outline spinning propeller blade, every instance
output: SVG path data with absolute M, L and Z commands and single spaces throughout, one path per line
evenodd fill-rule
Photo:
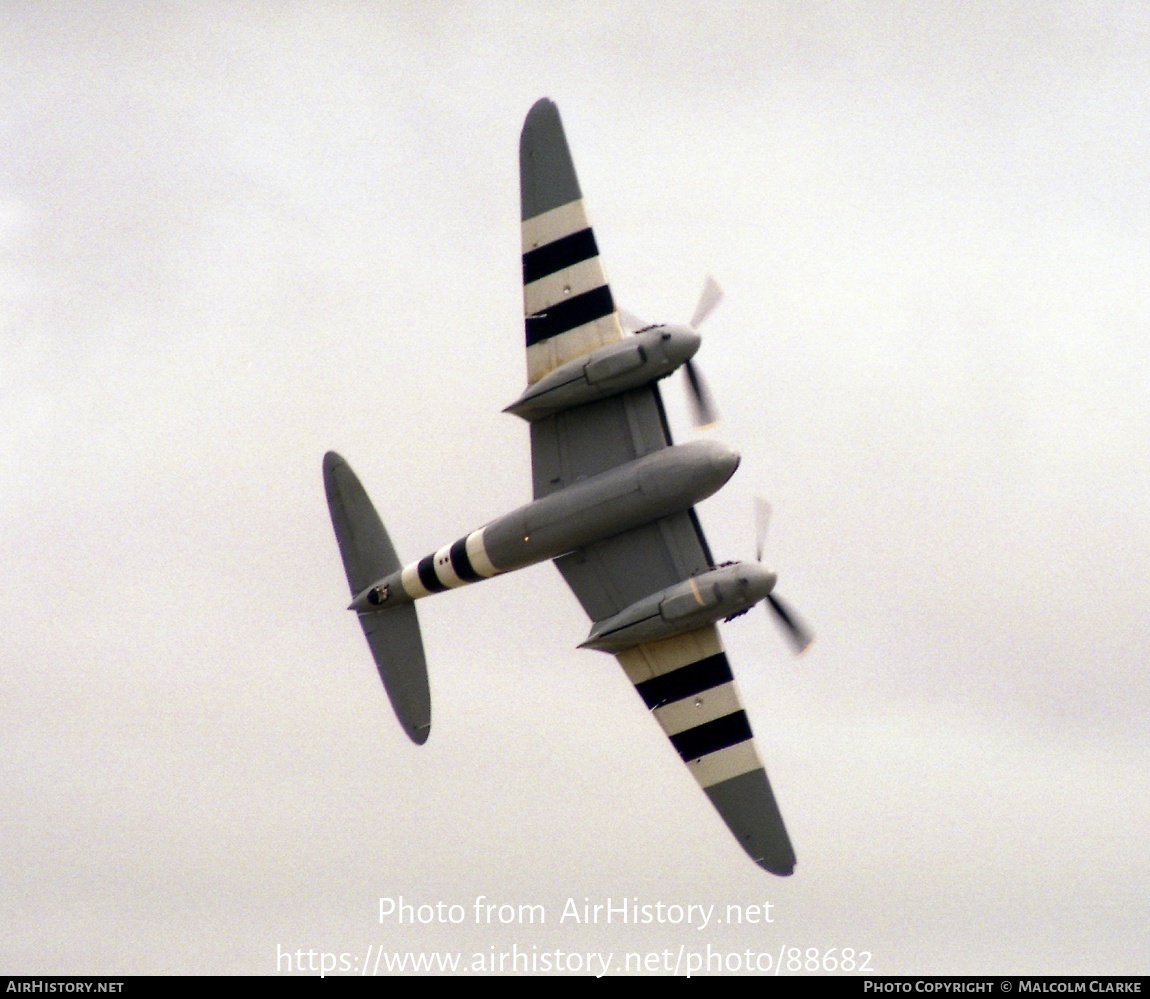
M 706 427 L 717 423 L 719 419 L 717 408 L 714 403 L 713 398 L 700 371 L 693 360 L 688 360 L 684 366 L 689 401 L 691 406 L 693 422 L 696 427 Z
M 778 597 L 771 593 L 766 596 L 766 602 L 794 646 L 798 654 L 802 654 L 813 641 L 814 636 L 793 611 L 788 608 Z M 764 554 L 766 538 L 772 509 L 769 502 L 757 494 L 754 498 L 756 529 L 756 560 L 761 562 Z
M 795 648 L 797 654 L 802 654 L 810 645 L 813 641 L 813 635 L 799 620 L 795 614 L 791 611 L 772 593 L 767 595 L 767 601 L 776 618 L 783 627 Z
M 757 494 L 754 498 L 756 527 L 756 560 L 761 562 L 764 554 L 766 537 L 772 508 L 768 501 Z
M 702 428 L 718 423 L 720 417 L 712 395 L 698 367 L 692 359 L 687 361 L 683 367 L 694 426 Z M 694 331 L 705 320 L 721 301 L 724 294 L 722 288 L 711 275 L 707 276 L 689 327 Z M 627 310 L 619 307 L 617 314 L 621 327 L 628 332 L 634 333 L 651 325 Z
M 695 312 L 690 323 L 691 329 L 696 329 L 710 314 L 723 298 L 724 293 L 721 287 L 711 275 L 707 275 Z
M 701 428 L 716 424 L 719 419 L 718 411 L 712 396 L 698 367 L 692 359 L 684 365 L 688 396 L 692 411 L 694 425 Z M 707 275 L 690 326 L 695 331 L 717 306 L 723 298 L 723 290 L 711 275 Z

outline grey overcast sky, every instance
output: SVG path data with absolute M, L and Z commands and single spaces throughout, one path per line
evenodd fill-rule
M 0 971 L 26 973 L 275 972 L 287 950 L 345 953 L 356 971 L 380 953 L 583 953 L 640 954 L 852 949 L 877 973 L 1147 973 L 1150 932 L 1150 676 L 1150 446 L 1150 12 L 1143 3 L 707 4 L 5 3 L 0 44 L 0 502 L 5 590 L 0 646 Z M 727 289 L 699 356 L 726 420 L 716 432 L 744 455 L 735 479 L 699 512 L 718 557 L 753 555 L 752 495 L 774 504 L 767 559 L 820 640 L 798 661 L 760 611 L 724 627 L 725 641 L 800 860 L 792 879 L 767 876 L 740 852 L 610 657 L 576 650 L 589 622 L 549 564 L 421 603 L 433 698 L 432 739 L 418 749 L 398 729 L 353 616 L 322 492 L 321 455 L 338 449 L 366 483 L 403 558 L 419 556 L 530 498 L 527 428 L 501 411 L 524 387 L 516 141 L 527 108 L 544 94 L 559 104 L 616 299 L 645 318 L 686 321 L 708 271 Z M 710 925 L 561 922 L 567 899 L 716 907 Z M 463 906 L 456 924 L 379 922 L 379 898 Z M 544 906 L 545 924 L 476 925 L 477 899 Z M 771 923 L 731 925 L 727 907 L 769 904 Z M 678 383 L 663 389 L 680 439 L 690 438 Z

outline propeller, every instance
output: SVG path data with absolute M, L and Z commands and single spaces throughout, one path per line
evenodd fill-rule
M 814 636 L 797 615 L 790 609 L 772 592 L 767 595 L 766 602 L 770 610 L 787 635 L 798 654 L 802 654 L 814 640 Z M 771 505 L 761 496 L 754 497 L 756 528 L 756 558 L 761 564 L 764 553 L 766 538 L 771 512 Z
M 697 365 L 692 358 L 684 366 L 688 399 L 691 407 L 693 423 L 697 427 L 706 427 L 718 422 L 719 416 L 713 397 Z M 694 332 L 717 306 L 723 298 L 723 289 L 711 275 L 707 276 L 689 327 Z M 618 317 L 622 327 L 632 334 L 652 326 L 627 310 L 619 307 Z
M 814 639 L 813 635 L 796 616 L 781 600 L 772 593 L 767 595 L 767 603 L 784 629 L 792 643 L 797 654 L 802 654 L 810 646 Z
M 753 500 L 755 510 L 756 532 L 756 561 L 762 562 L 769 522 L 772 511 L 770 503 L 761 496 L 755 495 Z
M 718 422 L 719 417 L 717 408 L 700 370 L 692 357 L 684 366 L 684 370 L 694 425 L 698 427 L 706 427 Z M 697 332 L 698 328 L 718 305 L 723 297 L 723 290 L 711 275 L 707 275 L 694 313 L 689 325 L 692 330 Z
M 691 329 L 696 329 L 710 314 L 721 301 L 724 294 L 722 288 L 712 276 L 708 274 L 705 279 L 704 285 L 694 314 L 690 323 Z
M 683 365 L 688 391 L 688 399 L 691 407 L 693 424 L 698 428 L 710 427 L 719 421 L 719 415 L 710 391 L 697 366 L 691 358 Z

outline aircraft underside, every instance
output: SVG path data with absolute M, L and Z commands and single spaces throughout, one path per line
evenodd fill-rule
M 396 715 L 410 738 L 422 745 L 431 729 L 430 693 L 415 600 L 551 559 L 591 619 L 591 631 L 581 646 L 615 655 L 646 706 L 745 851 L 764 869 L 783 876 L 794 872 L 795 857 L 716 626 L 764 601 L 799 649 L 811 639 L 773 593 L 776 576 L 756 562 L 715 564 L 694 507 L 723 486 L 738 467 L 738 454 L 713 441 L 673 444 L 657 382 L 683 367 L 701 422 L 713 420 L 714 409 L 692 360 L 700 341 L 695 328 L 722 294 L 710 281 L 690 327 L 649 326 L 632 335 L 624 332 L 599 257 L 556 106 L 544 98 L 532 108 L 522 129 L 520 156 L 527 389 L 507 410 L 530 424 L 534 500 L 416 561 L 403 566 L 362 484 L 345 461 L 332 451 L 323 460 L 328 503 L 356 612 Z

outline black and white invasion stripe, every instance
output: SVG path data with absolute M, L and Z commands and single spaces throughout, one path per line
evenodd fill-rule
M 585 227 L 524 253 L 522 258 L 525 293 L 526 308 L 531 310 L 526 317 L 526 343 L 530 346 L 614 313 L 614 301 L 598 264 L 598 249 L 591 227 Z M 556 275 L 560 276 L 548 288 L 544 281 Z M 591 260 L 594 266 L 576 267 Z M 584 291 L 583 285 L 593 285 Z
M 762 767 L 754 747 L 752 730 L 742 706 L 730 667 L 713 625 L 682 636 L 626 650 L 618 655 L 647 707 L 651 709 L 677 751 L 705 789 Z
M 480 529 L 403 568 L 401 577 L 404 590 L 411 599 L 416 599 L 435 593 L 458 587 L 496 575 L 498 571 L 488 558 L 483 539 L 484 530 Z
M 581 199 L 577 199 L 523 221 L 523 270 L 526 343 L 528 352 L 529 382 L 533 382 L 560 364 L 621 338 L 622 332 L 615 317 L 615 305 L 601 265 L 594 233 L 588 223 Z

